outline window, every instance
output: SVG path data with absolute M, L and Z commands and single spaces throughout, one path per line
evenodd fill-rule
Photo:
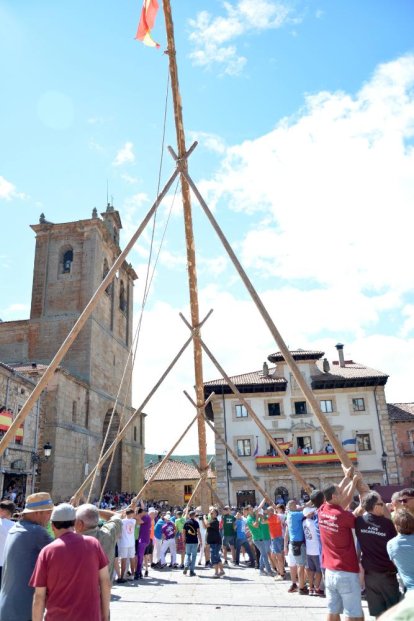
M 297 437 L 297 448 L 300 448 L 306 451 L 312 448 L 311 436 L 303 436 L 301 437 Z
M 295 405 L 295 414 L 306 414 L 307 412 L 307 408 L 306 401 L 296 401 L 294 405 Z
M 127 308 L 126 296 L 124 283 L 122 279 L 120 282 L 119 305 L 119 307 L 121 311 L 125 312 Z
M 72 403 L 72 421 L 73 423 L 77 423 L 77 403 L 78 402 L 74 401 Z
M 189 485 L 184 485 L 184 494 L 187 495 L 191 496 L 191 495 L 193 491 L 193 486 L 188 484 Z
M 370 434 L 366 433 L 362 434 L 358 434 L 356 435 L 357 443 L 357 450 L 362 452 L 363 451 L 370 451 L 372 450 L 371 443 Z
M 245 406 L 241 404 L 238 404 L 235 406 L 236 418 L 244 418 L 248 416 L 248 414 L 247 410 Z
M 62 273 L 70 273 L 73 260 L 73 250 L 70 248 L 65 251 L 63 255 L 62 264 Z
M 280 403 L 269 403 L 267 404 L 268 410 L 268 415 L 271 416 L 281 416 Z
M 251 454 L 251 443 L 250 439 L 241 439 L 237 440 L 237 452 L 238 456 L 250 456 Z
M 137 428 L 138 427 L 134 426 L 133 431 L 134 442 L 138 441 L 137 440 Z
M 365 405 L 364 398 L 356 398 L 352 399 L 353 408 L 354 412 L 357 411 L 365 411 Z
M 277 454 L 275 449 L 274 449 L 273 445 L 269 444 L 269 449 L 267 454 L 270 455 L 274 456 Z M 283 444 L 284 442 L 284 438 L 282 437 L 273 437 L 273 440 L 278 444 Z
M 104 280 L 107 275 L 109 272 L 109 267 L 107 259 L 105 257 L 103 264 L 102 280 Z M 111 295 L 112 291 L 112 284 L 111 282 L 105 290 L 105 294 L 106 293 L 109 295 Z
M 322 412 L 325 413 L 329 413 L 333 412 L 333 404 L 332 400 L 321 400 L 320 403 L 320 407 Z

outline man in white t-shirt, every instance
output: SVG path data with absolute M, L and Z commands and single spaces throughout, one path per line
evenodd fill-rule
M 11 519 L 15 511 L 15 504 L 10 500 L 2 500 L 0 503 L 0 586 L 4 559 L 4 551 L 7 534 L 14 523 Z
M 125 575 L 127 568 L 127 562 L 129 559 L 131 575 L 134 575 L 136 568 L 135 534 L 136 519 L 134 518 L 134 509 L 127 509 L 125 512 L 125 516 L 122 520 L 122 532 L 118 542 L 118 556 L 121 560 L 121 577 L 116 581 L 119 583 L 125 582 Z
M 303 510 L 304 521 L 303 522 L 303 527 L 306 545 L 306 554 L 307 560 L 306 567 L 309 585 L 309 596 L 319 595 L 319 591 L 322 575 L 320 563 L 320 545 L 316 525 L 314 519 L 316 508 L 314 507 L 305 507 Z

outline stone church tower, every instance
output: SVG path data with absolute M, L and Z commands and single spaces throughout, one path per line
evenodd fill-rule
M 131 265 L 124 262 L 113 282 L 104 293 L 91 316 L 64 358 L 42 397 L 44 414 L 41 424 L 39 442 L 48 441 L 53 445 L 52 459 L 41 465 L 40 486 L 51 491 L 55 500 L 71 496 L 96 462 L 114 409 L 115 410 L 106 445 L 111 443 L 117 432 L 119 425 L 126 421 L 133 411 L 131 404 L 132 365 L 128 355 L 132 345 L 133 289 L 136 274 Z M 36 245 L 30 320 L 6 323 L 0 324 L 0 360 L 16 366 L 29 364 L 38 371 L 51 360 L 120 252 L 119 232 L 122 227 L 119 213 L 109 204 L 99 218 L 95 209 L 91 219 L 55 224 L 48 222 L 42 215 L 38 224 L 31 227 L 36 234 Z M 106 487 L 113 490 L 137 491 L 143 482 L 144 416 L 139 416 L 131 426 L 127 435 L 118 447 Z M 98 492 L 105 481 L 107 470 L 107 464 L 98 477 L 94 492 Z

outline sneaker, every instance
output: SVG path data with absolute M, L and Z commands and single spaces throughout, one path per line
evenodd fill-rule
M 226 559 L 224 562 L 224 565 L 228 565 L 228 561 Z
M 183 571 L 183 574 L 186 575 L 188 571 L 188 568 L 185 567 Z
M 314 589 L 314 596 L 323 597 L 321 598 L 325 597 L 325 594 L 323 589 Z
M 212 578 L 217 579 L 219 579 L 220 578 L 220 574 L 213 574 Z
M 298 588 L 296 583 L 292 583 L 288 590 L 288 593 L 293 593 L 298 591 Z
M 178 567 L 181 569 L 184 569 L 184 564 L 182 564 Z
M 211 566 L 211 562 L 210 561 L 206 561 L 205 563 L 205 567 Z
M 144 575 L 146 577 L 148 577 L 148 569 L 146 569 Z
M 309 590 L 307 586 L 306 586 L 302 588 L 299 588 L 299 594 L 304 595 L 309 595 Z
M 315 590 L 313 588 L 309 588 L 309 596 L 314 596 L 315 594 Z
M 117 584 L 123 584 L 127 582 L 127 580 L 123 578 L 118 578 L 116 581 Z
M 219 576 L 221 576 L 225 575 L 225 573 L 222 569 L 219 573 Z
M 190 571 L 190 577 L 192 577 L 196 576 L 196 573 L 194 571 Z
M 279 574 L 278 573 L 275 577 L 275 581 L 283 581 L 284 577 Z

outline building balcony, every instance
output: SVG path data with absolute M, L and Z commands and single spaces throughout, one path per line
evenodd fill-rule
M 289 455 L 288 458 L 294 465 L 299 467 L 310 466 L 326 466 L 339 464 L 341 463 L 339 457 L 334 453 L 321 452 L 305 455 Z M 281 457 L 273 456 L 257 456 L 255 460 L 257 469 L 275 468 L 282 467 L 286 467 L 284 462 Z M 353 463 L 357 463 L 357 452 L 347 452 L 348 456 Z
M 414 456 L 414 442 L 412 442 L 406 441 L 408 442 L 399 442 L 399 447 L 401 456 Z

